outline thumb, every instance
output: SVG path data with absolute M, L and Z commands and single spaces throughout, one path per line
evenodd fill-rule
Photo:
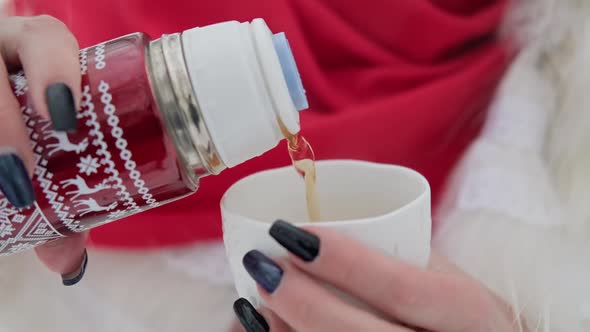
M 61 275 L 64 286 L 70 286 L 74 285 L 80 281 L 84 275 L 88 259 L 86 249 L 87 233 L 77 233 L 69 236 L 35 248 L 36 254 L 41 261 L 48 269 Z

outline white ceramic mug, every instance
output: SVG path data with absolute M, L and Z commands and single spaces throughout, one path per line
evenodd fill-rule
M 281 219 L 301 226 L 310 225 L 333 228 L 373 248 L 419 266 L 426 266 L 430 255 L 431 223 L 430 190 L 428 182 L 422 175 L 410 169 L 398 166 L 348 160 L 317 161 L 317 185 L 322 221 L 310 223 L 307 216 L 304 181 L 292 166 L 257 173 L 235 183 L 225 194 L 221 203 L 225 245 L 231 269 L 239 296 L 248 299 L 255 307 L 263 304 L 257 292 L 256 284 L 243 267 L 242 258 L 250 250 L 257 249 L 270 257 L 288 254 L 267 232 L 274 220 Z

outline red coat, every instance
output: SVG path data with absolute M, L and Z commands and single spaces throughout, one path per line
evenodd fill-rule
M 157 1 L 132 0 L 68 1 L 60 0 L 17 0 L 15 11 L 37 14 L 50 14 L 64 21 L 77 37 L 82 48 L 132 32 L 143 31 L 154 37 L 194 27 L 229 20 L 247 21 L 257 17 L 263 17 L 274 32 L 286 32 L 292 46 L 312 108 L 303 113 L 301 121 L 303 133 L 313 145 L 318 159 L 351 158 L 409 166 L 423 173 L 431 182 L 435 204 L 449 171 L 481 128 L 488 103 L 508 61 L 508 48 L 496 36 L 507 0 L 221 0 L 213 1 L 179 0 Z M 92 244 L 147 247 L 176 244 L 219 238 L 221 234 L 219 200 L 227 188 L 238 179 L 256 171 L 290 164 L 286 148 L 282 145 L 263 156 L 203 181 L 199 192 L 188 198 L 94 230 L 91 234 Z

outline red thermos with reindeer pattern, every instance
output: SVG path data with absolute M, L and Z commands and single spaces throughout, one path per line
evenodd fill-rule
M 0 255 L 16 253 L 74 233 L 81 232 L 184 197 L 196 191 L 201 178 L 238 165 L 275 147 L 283 138 L 281 124 L 293 135 L 300 130 L 298 113 L 308 106 L 292 53 L 284 33 L 273 34 L 261 18 L 249 22 L 230 21 L 168 35 L 152 40 L 145 34 L 137 33 L 115 39 L 80 51 L 80 60 L 82 97 L 78 118 L 78 130 L 73 133 L 56 132 L 49 121 L 39 117 L 29 105 L 27 81 L 22 71 L 10 76 L 13 92 L 20 104 L 24 123 L 28 130 L 36 164 L 33 179 L 36 203 L 27 209 L 16 209 L 0 194 Z
M 171 199 L 181 197 L 192 191 L 184 182 L 178 166 L 174 147 L 165 134 L 162 120 L 150 88 L 144 54 L 149 38 L 142 34 L 135 34 L 80 51 L 83 95 L 79 115 L 79 128 L 77 132 L 69 134 L 53 131 L 50 123 L 36 115 L 27 100 L 27 82 L 22 72 L 12 75 L 11 80 L 14 92 L 20 102 L 23 118 L 29 132 L 36 163 L 33 180 L 37 203 L 32 207 L 20 210 L 16 209 L 0 194 L 0 255 L 16 253 L 75 232 L 79 232 L 159 205 Z

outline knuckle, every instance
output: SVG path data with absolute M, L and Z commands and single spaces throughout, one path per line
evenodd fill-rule
M 73 57 L 75 54 L 75 59 L 77 60 L 79 48 L 79 45 L 77 41 L 73 35 L 68 30 L 64 35 L 62 39 L 62 43 L 66 46 L 76 51 L 74 55 L 73 53 Z
M 405 278 L 401 278 L 395 273 L 389 273 L 386 279 L 386 281 L 376 295 L 388 300 L 386 306 L 390 309 L 387 311 L 395 315 L 400 315 L 412 308 L 420 307 L 421 298 L 419 292 L 417 292 L 415 286 L 408 282 Z
M 59 34 L 59 41 L 69 47 L 75 48 L 77 51 L 78 47 L 78 42 L 65 23 L 51 16 L 47 15 L 41 16 L 45 26 L 51 31 L 54 31 L 55 34 Z
M 358 262 L 364 261 L 365 257 L 359 252 L 355 251 L 349 253 L 345 256 L 341 256 L 338 260 L 339 265 L 337 268 L 340 274 L 339 279 L 343 281 L 343 282 L 354 283 L 362 276 L 359 272 Z
M 39 26 L 48 27 L 48 26 L 55 27 L 64 28 L 65 24 L 61 21 L 58 19 L 54 17 L 49 15 L 44 14 L 34 17 L 33 19 Z
M 358 272 L 357 266 L 353 263 L 357 261 L 353 258 L 354 259 L 347 260 L 343 262 L 340 271 L 340 278 L 345 282 L 352 282 L 356 279 L 355 276 Z
M 388 303 L 389 308 L 388 312 L 394 315 L 403 315 L 403 313 L 413 309 L 419 307 L 420 299 L 414 293 L 406 291 L 397 292 L 388 298 L 393 299 Z
M 298 310 L 297 318 L 301 323 L 303 330 L 310 330 L 318 322 L 317 311 L 314 305 L 310 305 L 309 303 L 302 303 L 294 307 Z
M 23 34 L 29 34 L 50 32 L 65 33 L 69 35 L 69 31 L 67 27 L 63 22 L 56 18 L 52 16 L 48 15 L 41 15 L 28 18 L 21 21 L 21 29 Z
M 59 41 L 59 45 L 73 48 L 77 51 L 79 47 L 77 41 L 65 23 L 54 17 L 49 15 L 41 15 L 20 20 L 20 25 L 21 35 L 25 36 L 28 35 L 37 35 L 42 34 L 45 36 L 50 35 L 57 41 Z M 19 38 L 17 42 L 21 42 Z
M 21 30 L 23 34 L 23 35 L 27 35 L 39 32 L 43 29 L 44 21 L 44 16 L 35 16 L 37 17 L 33 17 L 22 20 L 20 24 L 21 24 Z

